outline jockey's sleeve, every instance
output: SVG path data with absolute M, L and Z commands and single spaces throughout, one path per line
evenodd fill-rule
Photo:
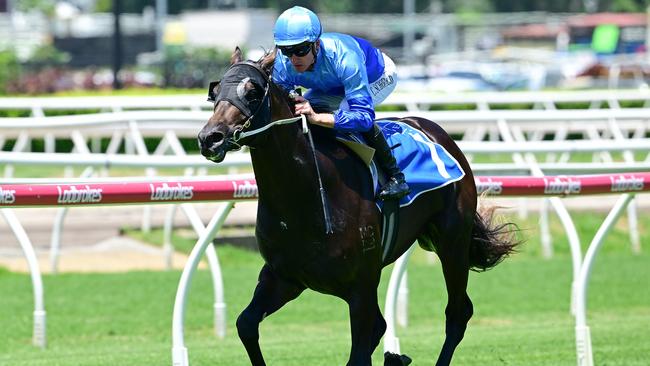
M 367 131 L 372 127 L 375 115 L 372 98 L 369 91 L 367 73 L 363 59 L 357 53 L 352 52 L 346 54 L 343 62 L 337 66 L 337 71 L 344 87 L 345 93 L 345 98 L 349 106 L 349 110 L 339 109 L 334 112 L 334 128 L 341 131 L 352 132 L 352 131 L 363 132 Z

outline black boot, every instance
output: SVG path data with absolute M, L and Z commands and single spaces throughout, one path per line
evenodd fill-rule
M 387 200 L 399 199 L 410 193 L 410 189 L 405 181 L 404 175 L 399 168 L 390 148 L 386 140 L 377 124 L 373 124 L 373 128 L 363 134 L 363 136 L 369 146 L 375 149 L 375 155 L 379 164 L 381 169 L 389 176 L 388 182 L 383 186 L 378 195 L 378 199 Z

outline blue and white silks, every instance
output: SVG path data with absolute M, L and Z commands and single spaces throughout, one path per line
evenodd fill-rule
M 381 129 L 388 143 L 393 149 L 393 153 L 401 170 L 405 174 L 406 181 L 411 189 L 411 193 L 400 200 L 400 207 L 408 206 L 420 195 L 426 192 L 440 188 L 463 178 L 465 174 L 456 159 L 452 156 L 440 145 L 431 141 L 424 133 L 404 123 L 386 120 L 375 121 Z M 377 170 L 374 163 L 370 167 L 377 192 L 380 187 Z M 355 139 L 363 141 L 362 136 L 354 134 Z M 377 203 L 381 207 L 381 200 Z

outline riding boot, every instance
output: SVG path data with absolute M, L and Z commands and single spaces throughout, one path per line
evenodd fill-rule
M 363 136 L 369 146 L 375 149 L 375 155 L 379 164 L 381 169 L 389 176 L 388 182 L 382 187 L 378 195 L 378 199 L 386 200 L 399 199 L 410 193 L 410 189 L 406 183 L 404 175 L 399 168 L 390 148 L 386 140 L 377 124 L 373 124 L 373 128 L 363 134 Z

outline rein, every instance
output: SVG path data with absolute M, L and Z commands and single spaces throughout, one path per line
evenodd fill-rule
M 251 136 L 256 135 L 265 131 L 275 126 L 279 125 L 283 125 L 293 123 L 302 120 L 302 129 L 304 134 L 309 132 L 307 121 L 305 115 L 300 115 L 300 116 L 284 119 L 273 121 L 263 127 L 252 130 L 244 131 L 250 125 L 250 121 L 253 116 L 248 119 L 243 126 L 243 128 L 234 132 L 232 139 L 236 142 L 244 138 Z

